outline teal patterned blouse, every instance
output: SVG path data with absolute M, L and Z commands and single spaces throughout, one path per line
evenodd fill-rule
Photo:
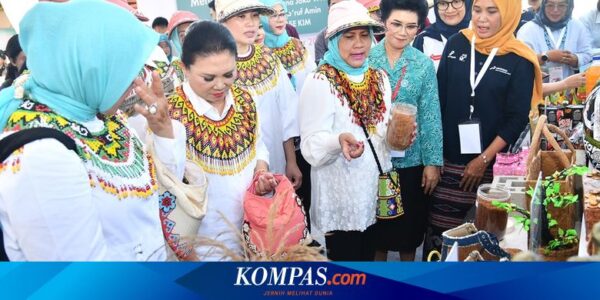
M 402 73 L 402 69 L 406 66 L 406 72 L 397 96 L 391 103 L 401 102 L 416 105 L 417 111 L 418 135 L 413 145 L 407 150 L 404 158 L 394 158 L 392 161 L 395 168 L 405 168 L 417 166 L 443 166 L 443 142 L 440 107 L 436 74 L 433 62 L 425 55 L 411 46 L 406 46 L 401 57 L 396 63 L 393 69 L 390 68 L 383 41 L 378 44 L 373 48 L 369 56 L 369 62 L 372 67 L 384 70 L 389 75 L 392 91 L 394 91 Z

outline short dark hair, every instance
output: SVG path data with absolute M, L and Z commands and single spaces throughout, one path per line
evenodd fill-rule
M 19 35 L 15 33 L 8 41 L 6 46 L 5 51 L 6 54 L 13 63 L 17 61 L 16 60 L 18 56 L 22 51 L 22 49 L 19 40 Z
M 418 17 L 418 22 L 421 27 L 423 27 L 429 11 L 428 5 L 426 0 L 382 0 L 380 4 L 381 17 L 383 22 L 386 22 L 393 10 L 401 10 L 410 11 L 416 13 Z
M 208 4 L 208 6 L 210 9 L 214 11 L 215 9 L 216 11 L 215 6 L 215 0 L 211 0 Z
M 169 27 L 168 26 L 168 20 L 166 18 L 162 17 L 158 17 L 154 19 L 152 23 L 152 27 L 153 29 L 159 26 Z
M 196 57 L 200 56 L 202 57 L 214 54 L 218 54 L 224 51 L 230 52 L 234 57 L 237 56 L 237 48 L 235 40 L 229 30 L 222 24 L 212 21 L 196 21 L 187 29 L 182 48 L 182 63 L 188 68 L 194 64 Z
M 26 63 L 19 70 L 16 66 L 16 62 L 17 58 L 22 51 L 22 49 L 20 45 L 19 38 L 18 34 L 15 34 L 9 39 L 7 43 L 5 52 L 6 56 L 10 59 L 11 63 L 7 66 L 7 71 L 4 82 L 0 88 L 1 89 L 12 85 L 13 81 L 26 69 Z

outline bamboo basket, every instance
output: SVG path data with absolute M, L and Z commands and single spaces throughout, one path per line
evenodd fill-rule
M 531 187 L 535 188 L 540 171 L 543 177 L 550 176 L 556 172 L 561 171 L 575 164 L 575 149 L 566 134 L 559 128 L 551 124 L 546 124 L 546 116 L 542 115 L 539 119 L 535 130 L 532 137 L 530 152 L 527 161 L 528 168 L 527 181 L 527 190 Z M 576 210 L 574 205 L 564 208 L 556 208 L 550 204 L 547 209 L 558 222 L 558 226 L 553 227 L 549 232 L 556 238 L 558 229 L 559 228 L 567 229 L 574 228 L 576 220 Z M 565 180 L 559 181 L 560 185 L 560 193 L 575 193 L 573 176 L 569 176 Z M 548 142 L 555 150 L 551 151 L 545 151 L 541 150 L 541 139 L 542 135 L 546 138 Z M 557 134 L 563 138 L 569 150 L 562 150 L 552 134 L 553 133 Z M 530 210 L 530 205 L 531 197 L 527 194 L 527 209 Z

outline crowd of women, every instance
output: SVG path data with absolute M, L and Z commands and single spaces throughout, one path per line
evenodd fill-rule
M 208 207 L 197 233 L 235 252 L 244 251 L 239 235 L 242 226 L 244 194 L 252 183 L 258 195 L 270 195 L 278 184 L 274 173 L 287 175 L 310 215 L 313 233 L 323 233 L 327 257 L 332 260 L 385 260 L 389 251 L 399 252 L 401 260 L 414 260 L 416 249 L 423 243 L 425 252 L 440 247 L 442 232 L 462 224 L 474 203 L 478 184 L 492 181 L 491 167 L 495 156 L 516 141 L 529 119 L 530 114 L 554 81 L 554 89 L 580 86 L 584 76 L 578 73 L 591 61 L 592 47 L 598 48 L 598 10 L 587 25 L 572 18 L 573 0 L 542 0 L 531 21 L 521 24 L 521 4 L 512 0 L 434 0 L 435 23 L 425 28 L 429 8 L 425 0 L 331 1 L 327 26 L 316 40 L 323 57 L 315 62 L 300 39 L 291 36 L 287 7 L 284 0 L 214 0 L 214 21 L 201 20 L 191 12 L 177 11 L 166 24 L 155 24 L 165 35 L 158 35 L 126 10 L 99 0 L 75 0 L 42 2 L 33 7 L 20 22 L 19 52 L 26 56 L 26 72 L 0 92 L 0 141 L 27 129 L 53 128 L 75 142 L 72 148 L 53 135 L 24 144 L 0 163 L 0 216 L 5 250 L 10 260 L 165 260 L 166 252 L 159 212 L 162 208 L 154 164 L 159 161 L 182 181 L 186 158 L 194 162 L 208 179 Z M 386 220 L 376 218 L 379 167 L 398 171 L 404 215 Z M 387 134 L 394 102 L 416 107 L 416 124 L 410 124 L 412 144 L 404 151 L 392 151 Z M 173 66 L 173 91 L 166 92 L 156 71 L 143 80 L 138 76 L 149 60 Z M 224 259 L 210 245 L 198 244 L 195 257 L 205 260 Z M 140 99 L 128 115 L 121 110 L 124 102 L 134 92 Z M 154 156 L 147 152 L 148 146 L 154 146 Z

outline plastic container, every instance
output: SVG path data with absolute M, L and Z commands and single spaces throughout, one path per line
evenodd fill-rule
M 591 66 L 586 72 L 586 95 L 590 95 L 596 84 L 600 78 L 600 50 L 597 49 L 594 53 L 593 62 Z
M 479 187 L 477 192 L 475 225 L 479 230 L 483 230 L 494 234 L 499 240 L 503 239 L 507 227 L 508 213 L 503 209 L 495 207 L 492 203 L 493 201 L 506 202 L 510 201 L 510 192 L 504 188 L 494 187 L 490 184 L 484 184 Z
M 391 119 L 387 134 L 387 140 L 390 147 L 394 150 L 405 150 L 411 145 L 412 135 L 414 131 L 414 125 L 416 118 L 417 109 L 414 105 L 403 103 L 394 103 L 391 112 Z

